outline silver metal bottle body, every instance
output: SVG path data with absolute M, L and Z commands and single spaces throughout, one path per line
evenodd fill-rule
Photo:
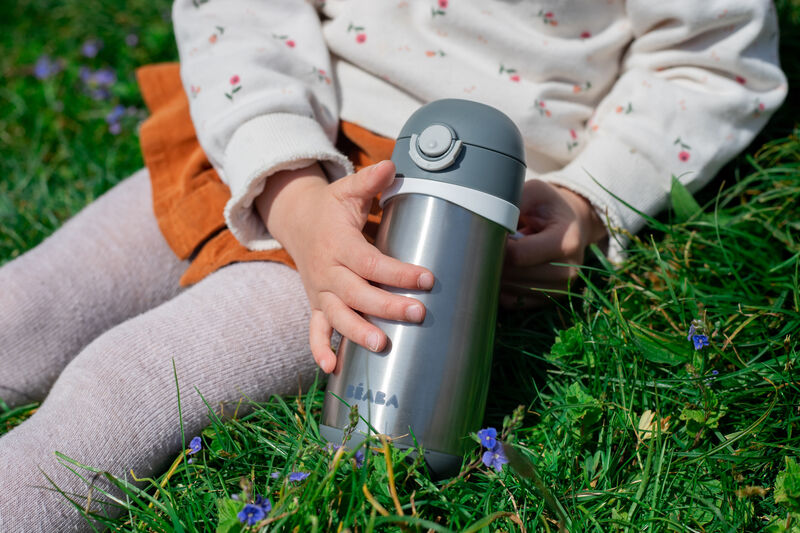
M 395 196 L 386 204 L 375 244 L 383 253 L 403 261 L 423 266 L 433 271 L 436 280 L 432 291 L 412 291 L 381 286 L 385 290 L 419 299 L 426 307 L 426 317 L 422 324 L 401 323 L 367 316 L 367 320 L 381 328 L 390 340 L 382 353 L 373 353 L 346 339 L 339 346 L 337 366 L 329 380 L 323 410 L 321 433 L 331 441 L 348 423 L 349 408 L 335 396 L 358 406 L 360 416 L 368 420 L 375 431 L 394 437 L 397 444 L 414 445 L 414 439 L 427 450 L 455 456 L 463 454 L 468 433 L 478 429 L 483 416 L 488 390 L 499 289 L 507 231 L 499 225 L 445 200 L 419 194 Z M 355 433 L 368 433 L 368 426 L 361 419 Z

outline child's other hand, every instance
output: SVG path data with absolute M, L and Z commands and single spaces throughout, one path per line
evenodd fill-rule
M 424 319 L 425 307 L 418 300 L 393 294 L 371 285 L 369 281 L 395 287 L 415 290 L 432 288 L 434 280 L 432 273 L 423 267 L 407 264 L 383 254 L 366 240 L 361 232 L 366 222 L 373 197 L 393 182 L 394 166 L 390 161 L 384 161 L 329 184 L 318 164 L 300 170 L 279 172 L 269 177 L 264 193 L 256 199 L 256 205 L 269 231 L 286 249 L 295 261 L 311 304 L 312 312 L 309 329 L 310 345 L 315 361 L 325 372 L 330 373 L 335 367 L 336 357 L 329 344 L 333 327 L 347 338 L 373 351 L 380 351 L 385 347 L 387 338 L 383 331 L 360 316 L 356 311 L 390 320 L 420 322 Z
M 589 244 L 601 241 L 607 234 L 606 229 L 589 202 L 583 197 L 565 188 L 534 179 L 526 182 L 523 187 L 520 211 L 519 231 L 525 236 L 517 240 L 509 239 L 507 244 L 500 304 L 507 308 L 528 308 L 540 306 L 547 301 L 547 296 L 530 288 L 566 290 L 568 283 L 577 277 L 578 267 L 555 266 L 549 263 L 566 263 L 579 266 L 583 263 L 585 249 Z

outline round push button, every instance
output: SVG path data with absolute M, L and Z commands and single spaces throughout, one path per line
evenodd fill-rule
M 450 130 L 446 127 L 440 124 L 434 124 L 424 129 L 418 138 L 418 148 L 423 154 L 429 157 L 438 157 L 445 153 L 450 147 L 453 138 Z

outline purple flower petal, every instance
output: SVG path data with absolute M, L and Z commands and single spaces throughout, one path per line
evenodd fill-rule
M 709 346 L 709 341 L 707 335 L 694 335 L 692 338 L 695 350 L 700 350 L 705 346 Z
M 134 33 L 129 33 L 125 38 L 125 42 L 127 46 L 132 47 L 136 46 L 139 42 L 139 36 Z
M 482 457 L 482 461 L 485 466 L 495 468 L 499 473 L 502 469 L 502 465 L 508 463 L 508 460 L 505 455 L 502 444 L 503 443 L 497 442 L 493 449 L 484 453 Z
M 81 48 L 81 52 L 84 56 L 88 58 L 92 58 L 96 57 L 99 51 L 102 47 L 102 41 L 93 39 L 85 42 L 84 43 Z
M 116 105 L 110 113 L 106 115 L 106 123 L 111 124 L 118 123 L 125 114 L 126 108 L 121 105 Z
M 497 434 L 497 430 L 492 427 L 488 427 L 490 428 L 482 429 L 478 432 L 478 436 L 481 442 L 481 445 L 491 450 L 495 447 Z
M 280 473 L 276 472 L 273 472 L 269 475 L 274 479 L 276 479 L 280 477 Z
M 85 83 L 88 83 L 91 77 L 92 73 L 92 72 L 89 68 L 85 66 L 81 66 L 79 69 L 79 76 L 81 80 Z
M 92 77 L 95 83 L 101 86 L 110 86 L 114 84 L 117 79 L 116 74 L 113 70 L 108 68 L 104 68 L 96 71 Z
M 288 475 L 288 480 L 294 482 L 298 482 L 303 480 L 307 478 L 310 474 L 311 473 L 305 472 L 293 472 Z
M 202 441 L 200 436 L 195 436 L 190 442 L 189 446 L 190 450 L 188 452 L 189 456 L 190 455 L 194 454 L 200 451 L 202 447 Z M 115 134 L 120 132 L 118 130 Z M 120 124 L 115 124 L 118 126 Z
M 33 68 L 33 73 L 36 78 L 40 80 L 44 80 L 49 78 L 61 71 L 61 63 L 54 61 L 47 55 L 41 55 L 38 59 Z
M 354 456 L 356 467 L 360 469 L 363 465 L 365 457 L 365 454 L 363 449 L 358 449 L 360 450 L 357 450 Z
M 265 513 L 262 507 L 252 504 L 247 504 L 237 516 L 241 523 L 243 523 L 252 526 L 264 519 Z
M 269 513 L 272 508 L 271 500 L 260 495 L 257 495 L 254 504 L 258 506 L 263 510 L 265 514 Z

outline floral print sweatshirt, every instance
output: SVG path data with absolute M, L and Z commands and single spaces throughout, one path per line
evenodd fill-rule
M 635 233 L 644 225 L 644 215 L 654 215 L 665 207 L 674 175 L 691 191 L 699 190 L 727 161 L 744 149 L 786 97 L 787 83 L 778 61 L 778 32 L 775 10 L 770 0 L 333 0 L 310 2 L 299 0 L 177 0 L 172 7 L 183 81 L 199 141 L 233 195 L 224 212 L 235 238 L 253 250 L 277 248 L 252 205 L 270 174 L 320 161 L 331 180 L 352 173 L 352 165 L 334 146 L 339 119 L 350 121 L 384 136 L 395 137 L 410 114 L 424 103 L 446 97 L 474 100 L 496 107 L 512 118 L 524 135 L 529 179 L 536 178 L 570 188 L 589 200 L 610 229 L 609 258 L 621 260 L 626 232 Z

